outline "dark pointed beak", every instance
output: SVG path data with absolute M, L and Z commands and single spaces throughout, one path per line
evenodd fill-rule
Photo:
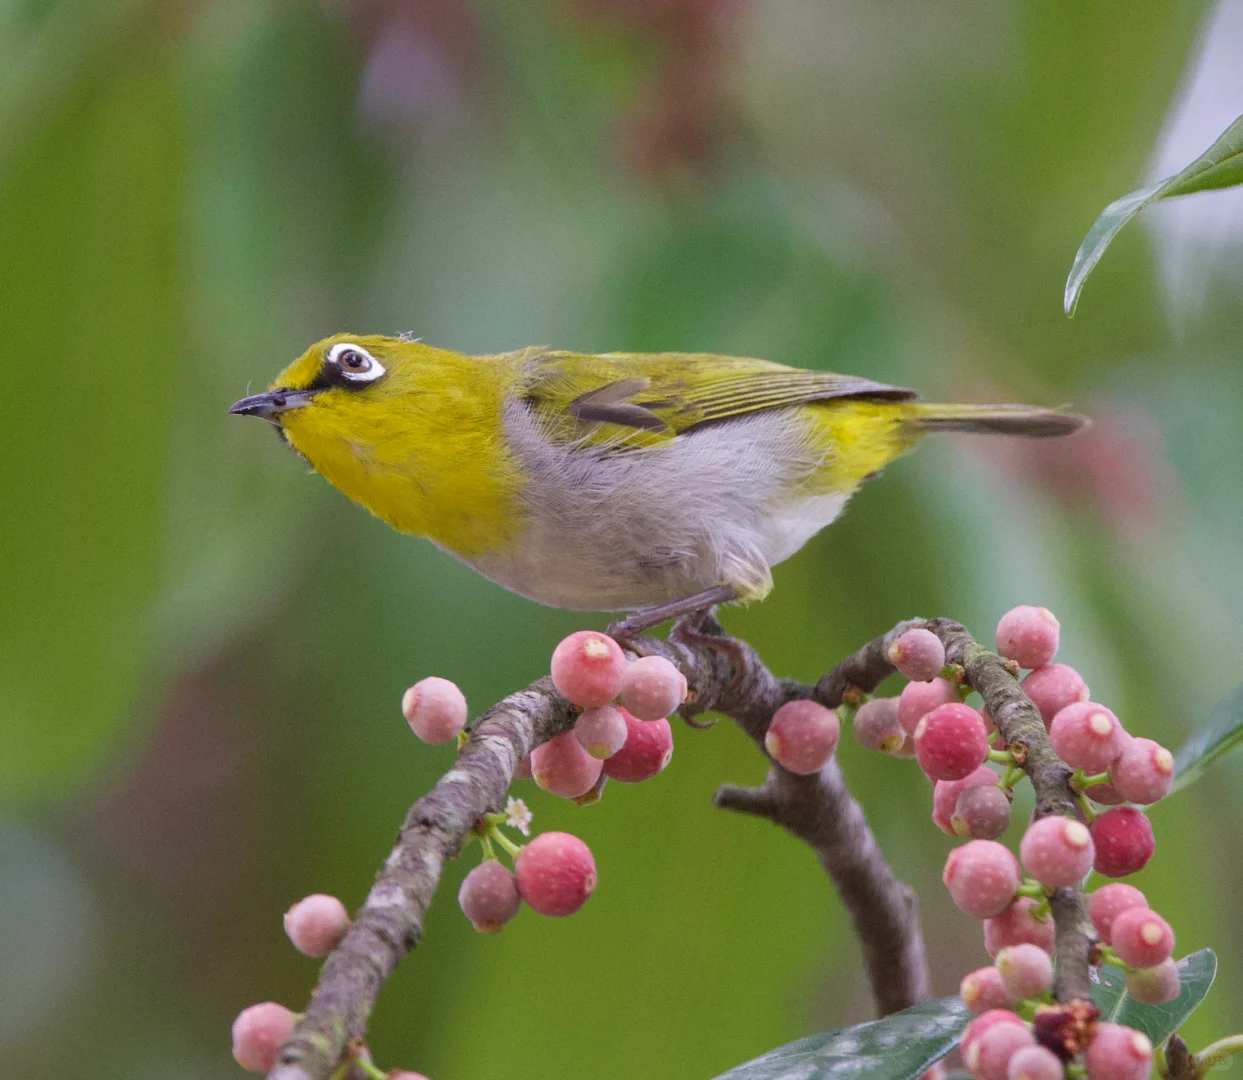
M 277 389 L 260 394 L 246 397 L 236 402 L 228 410 L 230 414 L 254 416 L 274 422 L 278 415 L 291 409 L 300 407 L 308 403 L 314 395 L 314 391 Z

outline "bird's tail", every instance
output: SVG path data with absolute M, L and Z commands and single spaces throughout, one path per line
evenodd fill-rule
M 1021 405 L 935 404 L 914 403 L 904 406 L 904 421 L 913 434 L 941 431 L 1038 437 L 1050 437 L 1068 435 L 1087 425 L 1087 417 L 1061 411 Z

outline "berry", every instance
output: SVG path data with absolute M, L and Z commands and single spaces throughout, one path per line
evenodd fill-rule
M 1150 739 L 1136 737 L 1130 740 L 1110 769 L 1112 784 L 1124 800 L 1148 805 L 1168 795 L 1173 780 L 1174 772 L 1174 758 L 1169 750 Z
M 1032 700 L 1041 714 L 1044 723 L 1047 729 L 1059 711 L 1071 704 L 1089 700 L 1090 692 L 1079 673 L 1067 664 L 1051 663 L 1032 670 L 1021 682 L 1021 688 Z
M 551 674 L 554 685 L 560 694 L 573 704 L 586 708 L 610 704 L 620 694 L 627 665 L 622 649 L 610 636 L 594 631 L 578 631 L 567 636 L 556 647 L 551 658 Z
M 232 1054 L 240 1066 L 251 1072 L 265 1074 L 272 1069 L 281 1044 L 292 1034 L 296 1015 L 284 1006 L 271 1002 L 266 1002 L 248 1007 L 237 1016 L 232 1027 Z
M 648 721 L 637 720 L 622 707 L 621 712 L 627 726 L 627 736 L 624 744 L 620 750 L 603 763 L 603 772 L 608 778 L 628 783 L 637 783 L 653 777 L 663 771 L 670 762 L 673 752 L 673 741 L 671 728 L 667 719 Z
M 458 895 L 459 906 L 477 931 L 488 933 L 498 933 L 519 911 L 521 900 L 514 875 L 496 859 L 486 859 L 468 873 L 461 884 Z
M 1103 772 L 1116 760 L 1123 750 L 1124 736 L 1122 728 L 1115 715 L 1109 709 L 1089 701 L 1073 702 L 1060 710 L 1054 717 L 1049 727 L 1049 737 L 1055 751 L 1071 768 L 1080 769 L 1093 774 Z
M 930 630 L 919 628 L 906 631 L 890 645 L 887 655 L 889 660 L 903 676 L 912 681 L 927 682 L 938 676 L 945 665 L 945 649 L 940 639 Z
M 950 851 L 943 872 L 943 880 L 956 906 L 966 913 L 982 919 L 997 915 L 1009 906 L 1020 883 L 1019 866 L 1012 853 L 1004 846 L 994 841 L 973 840 Z
M 1154 852 L 1155 840 L 1151 823 L 1143 812 L 1133 807 L 1120 806 L 1109 810 L 1096 818 L 1090 827 L 1095 849 L 1094 867 L 1098 873 L 1111 878 L 1123 877 L 1144 868 Z
M 1159 1004 L 1174 1000 L 1179 995 L 1181 988 L 1181 980 L 1176 962 L 1171 957 L 1153 967 L 1139 968 L 1126 972 L 1125 983 L 1127 991 L 1135 1000 L 1145 1004 Z
M 898 717 L 898 699 L 894 697 L 874 698 L 863 704 L 856 713 L 853 722 L 853 731 L 858 742 L 866 748 L 887 753 L 898 753 L 906 741 L 906 736 Z
M 442 744 L 453 740 L 465 726 L 467 718 L 467 702 L 460 689 L 451 681 L 436 677 L 428 677 L 407 688 L 402 699 L 402 711 L 413 732 L 422 740 L 431 744 Z
M 1020 857 L 1024 869 L 1044 885 L 1056 887 L 1078 884 L 1092 868 L 1095 856 L 1093 841 L 1088 828 L 1080 822 L 1062 816 L 1054 815 L 1033 822 L 1026 831 L 1020 843 Z
M 1049 610 L 1042 607 L 1018 606 L 1005 613 L 999 621 L 996 632 L 997 651 L 1001 656 L 1014 660 L 1020 667 L 1033 669 L 1048 665 L 1055 655 L 1059 645 L 1060 625 L 1057 619 Z
M 764 740 L 765 749 L 781 765 L 790 772 L 801 775 L 817 772 L 833 754 L 840 739 L 840 723 L 835 712 L 811 700 L 795 700 L 782 705 L 774 714 Z
M 950 822 L 957 835 L 979 839 L 997 840 L 1006 830 L 1011 820 L 1011 800 L 999 786 L 988 786 L 979 785 L 966 788 L 959 796 Z
M 899 720 L 905 732 L 912 736 L 920 719 L 929 712 L 941 705 L 960 700 L 957 691 L 952 683 L 942 678 L 936 678 L 929 682 L 910 682 L 904 687 L 899 696 Z
M 547 916 L 567 916 L 579 910 L 597 887 L 597 874 L 593 856 L 587 845 L 577 837 L 563 832 L 546 832 L 537 837 L 521 850 L 515 860 L 515 873 L 518 893 L 534 911 Z
M 674 664 L 664 657 L 653 655 L 639 658 L 628 666 L 623 677 L 621 692 L 622 703 L 637 719 L 650 721 L 668 717 L 687 699 L 687 680 Z
M 1013 1004 L 1012 996 L 1006 988 L 1000 973 L 995 966 L 981 968 L 968 974 L 960 983 L 960 994 L 961 998 L 973 1015 L 980 1015 L 989 1010 L 1003 1008 Z
M 1136 967 L 1152 967 L 1162 963 L 1172 955 L 1175 937 L 1171 927 L 1160 915 L 1148 908 L 1132 907 L 1117 914 L 1112 923 L 1110 944 L 1121 959 Z
M 1101 783 L 1086 788 L 1084 794 L 1090 799 L 1098 804 L 1112 806 L 1120 804 L 1127 801 L 1116 789 L 1111 783 Z
M 966 778 L 988 758 L 988 736 L 983 722 L 977 711 L 964 704 L 955 702 L 941 705 L 925 715 L 919 722 L 914 733 L 916 756 L 921 769 L 931 780 L 956 780 Z
M 937 781 L 934 786 L 932 819 L 938 828 L 952 836 L 956 835 L 952 822 L 952 816 L 956 808 L 958 798 L 968 786 L 996 786 L 999 780 L 998 774 L 986 765 L 981 765 L 965 778 L 951 781 Z
M 1034 1045 L 1035 1039 L 1029 1027 L 1020 1021 L 1004 1021 L 992 1025 L 972 1042 L 964 1051 L 964 1061 L 971 1074 L 979 1080 L 1006 1080 L 1010 1058 L 1021 1048 Z
M 541 789 L 564 798 L 577 798 L 591 789 L 601 774 L 602 761 L 588 754 L 572 730 L 557 735 L 535 748 L 531 754 L 531 768 L 536 783 Z
M 389 1072 L 386 1080 L 429 1080 L 424 1074 L 406 1070 L 397 1070 Z
M 995 965 L 1009 994 L 1016 999 L 1038 998 L 1051 988 L 1053 979 L 1052 958 L 1048 952 L 1034 944 L 1019 944 L 1003 948 L 997 955 Z
M 1144 1034 L 1118 1024 L 1103 1022 L 1097 1024 L 1094 1037 L 1088 1047 L 1084 1058 L 1089 1080 L 1148 1080 L 1152 1066 L 1152 1044 Z
M 1034 1045 L 1019 1048 L 1011 1057 L 1008 1065 L 1007 1080 L 1064 1080 L 1064 1066 L 1059 1057 L 1044 1046 Z
M 997 916 L 986 919 L 983 924 L 984 945 L 990 956 L 996 957 L 1003 948 L 1028 943 L 1035 945 L 1048 953 L 1052 953 L 1055 941 L 1055 925 L 1047 913 L 1042 920 L 1031 913 L 1038 905 L 1038 901 L 1030 897 L 1018 897 L 1012 904 Z
M 585 710 L 575 723 L 574 733 L 582 747 L 594 758 L 605 760 L 622 748 L 626 741 L 628 732 L 626 721 L 619 709 L 608 705 Z
M 284 915 L 283 924 L 286 933 L 297 950 L 308 956 L 318 958 L 326 956 L 336 948 L 350 924 L 349 914 L 341 901 L 335 897 L 324 894 L 313 894 L 294 904 Z
M 998 1024 L 1022 1022 L 1016 1013 L 1008 1009 L 996 1008 L 987 1011 L 973 1018 L 966 1026 L 961 1036 L 960 1043 L 964 1055 L 987 1031 Z
M 1111 931 L 1114 920 L 1121 912 L 1134 907 L 1146 909 L 1148 905 L 1145 896 L 1139 889 L 1125 883 L 1110 883 L 1094 890 L 1087 898 L 1088 913 L 1101 941 L 1107 944 L 1111 944 Z

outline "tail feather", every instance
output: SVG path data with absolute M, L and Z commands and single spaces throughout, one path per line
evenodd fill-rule
M 904 406 L 906 423 L 918 434 L 935 431 L 1044 437 L 1065 436 L 1089 424 L 1088 418 L 1072 413 L 1021 405 L 923 404 L 917 403 Z

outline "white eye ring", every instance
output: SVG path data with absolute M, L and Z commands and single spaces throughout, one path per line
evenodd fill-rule
M 330 364 L 334 365 L 342 376 L 349 381 L 363 383 L 375 381 L 386 373 L 384 366 L 365 349 L 356 344 L 348 342 L 339 342 L 330 348 L 326 359 Z M 361 367 L 349 367 L 341 361 L 346 353 L 354 353 L 365 361 Z

